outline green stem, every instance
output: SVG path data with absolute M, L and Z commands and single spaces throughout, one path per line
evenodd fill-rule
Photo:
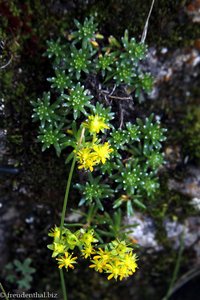
M 65 194 L 64 200 L 63 203 L 62 213 L 61 217 L 60 228 L 60 239 L 62 235 L 63 225 L 64 227 L 64 222 L 66 211 L 68 199 L 70 187 L 73 173 L 76 161 L 76 156 L 74 156 L 71 167 L 70 172 L 68 178 Z
M 0 288 L 2 291 L 5 299 L 8 300 L 9 300 L 5 291 L 2 284 L 0 282 Z
M 72 177 L 76 161 L 76 156 L 74 156 L 71 167 L 69 174 L 66 188 L 65 195 L 63 203 L 62 214 L 61 213 L 60 231 L 60 240 L 62 236 L 62 234 L 64 223 L 66 212 L 67 205 L 69 193 L 70 188 L 71 184 Z M 61 268 L 60 272 L 60 276 L 62 289 L 63 295 L 63 300 L 67 300 L 67 294 L 63 270 Z
M 172 289 L 177 278 L 177 277 L 180 267 L 181 260 L 184 247 L 184 233 L 185 235 L 184 230 L 181 235 L 180 241 L 180 245 L 178 254 L 175 266 L 172 277 L 168 290 L 166 296 L 161 300 L 168 300 L 171 295 L 172 291 Z
M 71 223 L 66 223 L 65 226 L 68 227 L 82 227 L 86 224 L 81 223 L 77 223 L 69 224 Z
M 62 290 L 63 296 L 63 300 L 67 300 L 67 294 L 65 282 L 64 275 L 64 273 L 62 269 L 60 269 L 60 275 Z
M 89 208 L 89 210 L 87 214 L 87 224 L 91 224 L 93 218 L 96 213 L 96 209 L 97 210 L 94 204 L 92 204 Z

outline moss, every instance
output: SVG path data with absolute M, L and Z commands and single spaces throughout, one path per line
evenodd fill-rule
M 200 107 L 196 106 L 190 106 L 189 108 L 188 106 L 188 111 L 185 117 L 182 121 L 183 131 L 183 143 L 184 151 L 187 156 L 188 154 L 190 158 L 196 159 L 200 162 Z

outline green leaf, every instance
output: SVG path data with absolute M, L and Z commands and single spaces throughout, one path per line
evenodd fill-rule
M 16 279 L 16 275 L 10 274 L 6 276 L 6 280 L 11 283 L 12 283 L 16 282 L 17 278 Z
M 23 270 L 23 266 L 21 262 L 20 261 L 15 259 L 13 262 L 13 263 L 18 271 L 22 271 Z
M 127 216 L 129 217 L 133 215 L 134 213 L 133 207 L 131 201 L 127 201 Z
M 133 202 L 139 207 L 143 209 L 146 209 L 147 208 L 141 201 L 137 199 L 133 199 Z
M 67 164 L 74 158 L 74 152 L 71 152 L 68 156 L 66 160 L 65 161 L 66 165 Z
M 29 282 L 24 279 L 20 279 L 22 280 L 18 280 L 17 283 L 19 288 L 23 289 L 23 288 L 28 290 L 28 288 L 29 290 L 31 286 Z

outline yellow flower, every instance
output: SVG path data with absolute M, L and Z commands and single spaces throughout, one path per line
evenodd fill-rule
M 103 268 L 105 267 L 105 263 L 99 260 L 92 260 L 90 261 L 94 263 L 88 267 L 91 268 L 93 268 L 97 271 L 101 273 L 103 272 Z
M 54 240 L 56 240 L 60 238 L 60 228 L 56 226 L 55 227 L 50 229 L 48 236 L 54 237 Z
M 120 268 L 119 277 L 120 281 L 124 278 L 126 278 L 134 273 L 132 272 L 131 272 L 129 268 L 127 266 L 121 265 Z
M 57 266 L 61 269 L 63 267 L 67 268 L 66 269 L 70 268 L 74 269 L 73 263 L 74 264 L 76 263 L 75 259 L 76 261 L 77 257 L 72 257 L 72 253 L 70 256 L 68 252 L 65 252 L 64 256 L 60 258 L 57 258 L 59 266 Z
M 107 270 L 107 264 L 110 259 L 113 259 L 110 256 L 110 252 L 105 250 L 102 250 L 100 247 L 99 250 L 95 253 L 98 254 L 98 255 L 93 256 L 93 260 L 90 261 L 94 263 L 88 267 L 93 268 L 97 271 L 101 273 L 102 273 L 102 272 Z
M 114 277 L 117 281 L 118 276 L 120 276 L 120 267 L 116 264 L 108 264 L 110 265 L 106 265 L 107 269 L 107 273 L 112 273 L 106 278 L 109 280 Z
M 92 258 L 95 260 L 99 260 L 103 263 L 101 264 L 105 264 L 109 261 L 110 257 L 110 252 L 105 250 L 102 250 L 100 247 L 98 252 L 97 250 L 97 254 L 99 255 L 96 255 Z
M 108 244 L 108 245 L 105 249 L 99 248 L 94 254 L 91 261 L 93 263 L 88 267 L 93 268 L 100 273 L 104 272 L 109 274 L 107 278 L 109 280 L 113 278 L 116 280 L 118 279 L 121 280 L 128 277 L 134 273 L 135 273 L 137 267 L 138 267 L 136 262 L 137 260 L 136 254 L 134 254 L 132 248 L 128 246 L 125 241 L 124 241 L 115 240 Z
M 65 245 L 64 245 L 61 243 L 54 242 L 53 245 L 52 249 L 50 248 L 48 248 L 52 250 L 53 250 L 52 257 L 56 257 L 56 256 L 65 252 Z
M 93 167 L 98 163 L 97 158 L 94 152 L 92 152 L 91 148 L 87 147 L 80 149 L 77 153 L 77 157 L 79 164 L 78 168 L 80 169 L 84 169 L 83 168 L 87 170 L 88 168 L 91 171 L 93 171 Z
M 109 157 L 111 152 L 112 154 L 113 150 L 110 146 L 108 142 L 103 143 L 105 144 L 97 144 L 93 146 L 93 150 L 94 150 L 98 160 L 104 164 L 105 164 L 107 158 L 108 159 Z
M 67 235 L 66 241 L 70 249 L 73 250 L 75 247 L 76 246 L 79 244 L 79 241 L 75 234 L 74 234 L 69 231 L 69 233 Z
M 93 230 L 89 230 L 88 232 L 83 233 L 83 236 L 82 234 L 81 240 L 84 244 L 89 245 L 92 243 L 98 242 L 98 240 L 93 236 L 94 234 Z
M 125 241 L 114 240 L 112 243 L 113 251 L 112 249 L 112 253 L 113 255 L 122 256 L 122 257 L 126 254 L 124 253 L 129 253 L 132 249 L 132 248 L 127 246 Z
M 93 116 L 89 116 L 87 121 L 85 122 L 83 122 L 83 126 L 87 128 L 88 128 L 89 132 L 92 134 L 94 134 L 99 133 L 99 132 L 104 130 L 105 129 L 109 129 L 109 127 L 110 126 L 106 125 L 105 120 L 104 118 L 97 115 Z
M 85 249 L 82 249 L 81 252 L 83 253 L 83 257 L 86 258 L 90 257 L 91 255 L 95 253 L 95 252 L 91 244 L 86 246 L 85 245 Z
M 125 255 L 124 260 L 124 265 L 128 267 L 131 272 L 133 273 L 135 272 L 137 267 L 138 267 L 136 261 L 137 259 L 136 254 L 129 253 Z

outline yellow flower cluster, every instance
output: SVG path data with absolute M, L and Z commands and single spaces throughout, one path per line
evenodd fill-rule
M 77 257 L 72 257 L 73 253 L 73 251 L 70 255 L 70 250 L 74 250 L 75 247 L 78 247 L 81 251 L 84 258 L 86 258 L 90 257 L 90 255 L 95 253 L 92 244 L 98 242 L 98 241 L 94 236 L 94 232 L 93 230 L 89 230 L 87 231 L 83 229 L 78 230 L 74 233 L 72 233 L 69 229 L 63 228 L 61 237 L 60 234 L 60 228 L 58 227 L 54 227 L 56 228 L 51 229 L 48 235 L 53 238 L 53 243 L 47 246 L 49 249 L 53 251 L 52 256 L 52 257 L 56 257 L 59 256 L 59 257 L 55 259 L 58 261 L 59 268 L 61 268 L 65 267 L 66 269 L 70 268 L 74 268 L 73 264 L 75 264 L 77 259 Z
M 99 241 L 93 236 L 94 232 L 95 231 L 91 230 L 90 231 L 83 234 L 81 238 L 82 242 L 82 250 L 81 248 L 82 256 L 85 258 L 87 258 L 91 256 L 91 255 L 95 253 L 95 251 L 93 247 L 92 243 L 95 243 Z
M 98 250 L 96 253 L 98 254 L 93 256 L 92 263 L 93 264 L 88 267 L 93 268 L 100 273 L 104 272 L 109 274 L 107 278 L 108 278 L 109 281 L 113 277 L 116 281 L 118 278 L 121 280 L 135 273 L 137 266 L 136 260 L 137 260 L 136 254 L 134 254 L 131 248 L 127 247 L 126 243 L 123 240 L 122 242 L 118 241 L 113 241 L 110 245 L 110 247 L 104 250 L 100 248 Z
M 79 240 L 78 236 L 70 231 L 69 229 L 63 228 L 61 237 L 60 234 L 60 228 L 56 226 L 54 227 L 56 228 L 51 229 L 48 235 L 52 237 L 53 237 L 53 243 L 47 246 L 49 249 L 53 251 L 52 256 L 53 257 L 55 257 L 62 254 L 62 255 L 66 253 L 68 250 L 68 249 L 72 250 L 77 246 L 79 246 Z
M 70 250 L 74 250 L 75 247 L 78 247 L 81 252 L 81 254 L 85 259 L 90 258 L 92 263 L 89 267 L 94 269 L 98 272 L 102 273 L 103 272 L 108 274 L 108 280 L 112 279 L 112 278 L 121 280 L 128 277 L 134 273 L 135 273 L 137 266 L 137 258 L 135 253 L 134 255 L 132 248 L 127 245 L 125 241 L 115 240 L 108 244 L 104 249 L 102 248 L 95 249 L 95 245 L 98 241 L 94 235 L 94 231 L 91 229 L 87 231 L 84 229 L 77 230 L 74 234 L 68 229 L 64 228 L 62 232 L 62 236 L 60 238 L 60 230 L 57 226 L 49 232 L 49 236 L 54 238 L 53 244 L 47 246 L 49 249 L 53 250 L 52 258 L 57 256 L 59 257 L 55 259 L 58 261 L 58 266 L 60 269 L 64 267 L 67 271 L 69 268 L 74 269 L 74 264 L 76 264 L 77 256 L 73 256 L 73 252 L 70 253 Z
M 78 168 L 80 169 L 84 169 L 88 170 L 88 168 L 91 172 L 94 170 L 94 166 L 95 166 L 101 163 L 105 164 L 107 159 L 109 159 L 110 155 L 113 151 L 108 142 L 106 142 L 102 144 L 99 143 L 99 141 L 96 136 L 100 131 L 104 131 L 104 129 L 109 129 L 109 126 L 105 123 L 105 119 L 104 118 L 97 115 L 93 115 L 95 116 L 89 116 L 87 120 L 82 124 L 84 128 L 87 128 L 89 132 L 93 137 L 92 142 L 87 142 L 83 143 L 79 149 L 74 151 L 76 154 L 77 159 L 79 164 Z
M 79 164 L 79 169 L 88 169 L 91 171 L 93 171 L 94 167 L 100 163 L 106 164 L 105 163 L 107 158 L 108 160 L 110 156 L 110 155 L 113 151 L 108 142 L 103 143 L 105 144 L 95 144 L 87 143 L 86 146 L 78 151 L 77 152 L 77 157 Z

